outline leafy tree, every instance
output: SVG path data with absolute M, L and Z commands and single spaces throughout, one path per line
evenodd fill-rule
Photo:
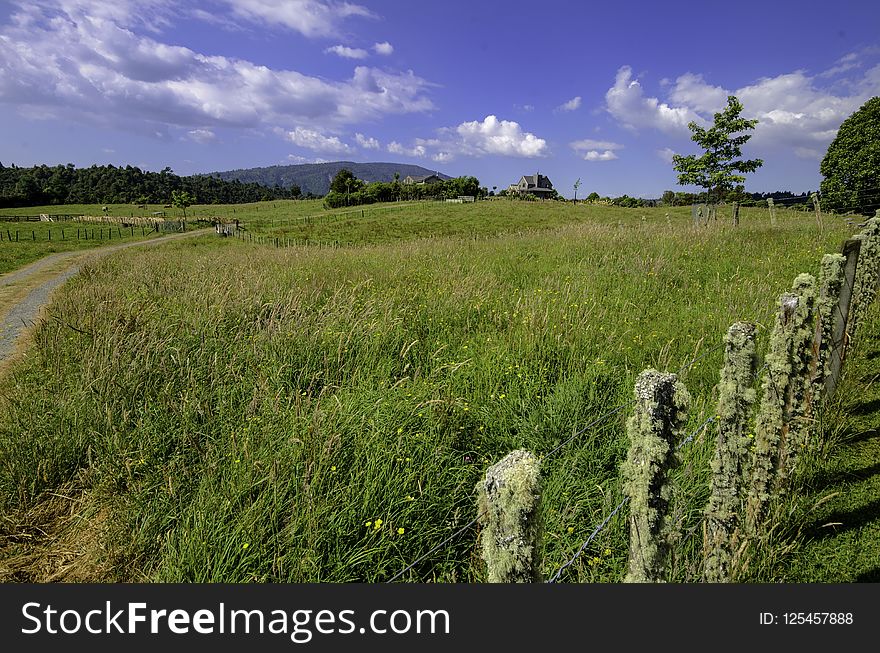
M 727 100 L 727 107 L 721 112 L 714 114 L 714 124 L 706 130 L 692 121 L 688 126 L 693 133 L 692 140 L 705 150 L 703 156 L 689 155 L 673 155 L 673 167 L 679 173 L 677 182 L 681 185 L 693 184 L 707 189 L 710 199 L 716 201 L 722 199 L 725 193 L 734 189 L 736 184 L 745 181 L 743 174 L 735 174 L 753 172 L 764 164 L 761 159 L 739 160 L 742 146 L 751 138 L 751 134 L 734 135 L 754 128 L 759 121 L 746 119 L 739 116 L 744 107 L 737 98 L 731 95 Z
M 576 182 L 573 183 L 574 196 L 573 198 L 575 202 L 577 199 L 577 192 L 581 184 L 581 180 L 579 177 Z
M 186 191 L 172 191 L 172 203 L 174 206 L 183 210 L 183 217 L 186 218 L 186 208 L 195 203 L 195 198 Z
M 365 183 L 361 180 L 356 178 L 350 170 L 342 168 L 334 177 L 330 185 L 330 191 L 342 194 L 356 193 L 363 189 Z
M 820 171 L 824 178 L 820 186 L 823 208 L 840 211 L 855 210 L 866 215 L 872 214 L 880 205 L 880 153 L 880 95 L 870 99 L 842 123 L 835 138 L 830 145 L 820 165 Z
M 600 196 L 596 191 L 592 192 L 587 196 L 586 200 L 590 202 L 594 202 L 600 199 Z

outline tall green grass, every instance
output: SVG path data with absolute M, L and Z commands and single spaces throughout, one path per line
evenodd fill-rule
M 115 580 L 208 581 L 383 581 L 475 517 L 474 486 L 488 466 L 517 446 L 545 455 L 601 414 L 631 398 L 634 378 L 647 366 L 676 371 L 719 343 L 731 322 L 745 318 L 768 326 L 776 299 L 799 271 L 816 272 L 822 253 L 836 250 L 849 230 L 839 225 L 817 234 L 814 218 L 794 214 L 774 228 L 755 218 L 734 229 L 720 225 L 694 230 L 687 216 L 643 220 L 641 210 L 532 231 L 532 221 L 557 219 L 512 205 L 507 234 L 481 238 L 451 236 L 336 249 L 260 247 L 232 239 L 203 239 L 117 255 L 89 266 L 59 294 L 29 356 L 5 382 L 0 430 L 0 509 L 21 514 L 40 500 L 41 493 L 66 483 L 85 490 L 92 504 L 112 511 L 105 547 Z M 569 558 L 619 499 L 618 468 L 627 447 L 623 411 L 590 429 L 545 461 L 543 558 L 547 576 Z M 699 575 L 699 516 L 706 499 L 713 434 L 709 429 L 685 449 L 675 516 L 684 534 L 674 561 L 673 578 L 690 581 Z M 567 581 L 619 581 L 627 555 L 624 519 L 618 515 L 564 576 Z M 473 529 L 404 574 L 402 580 L 477 581 L 484 579 Z M 716 350 L 681 373 L 694 398 L 692 430 L 712 414 L 721 350 Z

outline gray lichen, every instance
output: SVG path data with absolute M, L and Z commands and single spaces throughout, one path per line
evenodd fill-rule
M 541 495 L 540 462 L 532 453 L 520 449 L 512 452 L 487 470 L 485 477 L 477 486 L 478 500 L 478 509 L 483 527 L 481 534 L 481 546 L 484 560 L 487 565 L 488 581 L 494 583 L 523 583 L 540 582 L 539 540 L 541 528 L 539 509 Z
M 708 582 L 725 582 L 729 580 L 730 567 L 736 546 L 736 534 L 738 530 L 744 472 L 751 442 L 747 431 L 752 408 L 756 400 L 756 392 L 752 386 L 756 368 L 755 325 L 739 322 L 730 327 L 725 338 L 725 361 L 720 375 L 717 423 L 718 427 L 715 455 L 711 465 L 712 473 L 709 500 L 705 510 L 706 526 L 704 533 L 705 564 L 704 579 Z
M 827 254 L 822 258 L 819 278 L 820 290 L 816 310 L 816 334 L 815 339 L 818 346 L 815 352 L 814 364 L 811 370 L 811 383 L 812 387 L 810 411 L 815 414 L 825 394 L 825 383 L 830 371 L 831 349 L 833 345 L 833 332 L 836 316 L 836 310 L 845 278 L 844 273 L 845 257 L 841 254 Z
M 765 357 L 766 371 L 762 384 L 762 396 L 756 421 L 750 469 L 750 480 L 746 505 L 745 527 L 747 534 L 756 534 L 770 498 L 771 483 L 778 458 L 779 441 L 785 420 L 789 381 L 791 373 L 790 355 L 795 313 L 800 299 L 795 295 L 786 292 L 780 298 L 780 310 L 770 337 L 769 350 Z
M 815 309 L 817 297 L 816 279 L 808 274 L 800 274 L 795 280 L 792 291 L 799 299 L 798 306 L 795 312 L 790 353 L 791 367 L 791 374 L 784 426 L 780 434 L 779 455 L 773 489 L 778 493 L 784 492 L 795 467 L 797 459 L 806 445 L 813 422 L 809 407 L 811 384 L 810 371 L 813 354 L 813 343 L 815 335 Z
M 675 535 L 667 517 L 672 492 L 668 479 L 669 472 L 678 461 L 674 445 L 681 437 L 691 400 L 690 395 L 674 374 L 648 369 L 641 373 L 635 384 L 636 409 L 626 424 L 631 446 L 621 472 L 626 496 L 630 499 L 629 511 L 630 541 L 629 567 L 624 582 L 662 582 L 671 539 Z
M 861 233 L 853 237 L 862 240 L 856 271 L 848 329 L 851 341 L 855 341 L 858 337 L 858 328 L 865 318 L 877 292 L 878 272 L 880 272 L 880 217 L 875 217 L 868 220 Z

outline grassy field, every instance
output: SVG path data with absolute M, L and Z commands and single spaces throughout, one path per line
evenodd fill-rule
M 746 319 L 767 327 L 777 298 L 801 271 L 817 273 L 821 254 L 836 250 L 852 229 L 828 218 L 821 234 L 812 215 L 786 211 L 773 229 L 764 211 L 744 212 L 741 227 L 692 228 L 689 210 L 636 209 L 488 202 L 477 205 L 421 205 L 312 221 L 310 241 L 351 244 L 337 249 L 261 247 L 237 239 L 203 238 L 154 250 L 113 255 L 87 268 L 59 294 L 28 356 L 3 383 L 0 422 L 0 513 L 4 513 L 0 559 L 23 561 L 47 532 L 79 555 L 80 566 L 63 578 L 180 581 L 383 581 L 475 517 L 474 487 L 489 465 L 517 446 L 548 453 L 600 414 L 630 399 L 635 376 L 646 367 L 677 370 L 717 344 L 732 321 Z M 585 433 L 544 463 L 544 572 L 548 575 L 569 558 L 620 498 L 618 468 L 627 447 L 622 412 Z M 699 516 L 706 499 L 712 432 L 705 432 L 686 449 L 675 515 L 685 533 L 675 555 L 673 578 L 692 581 L 699 575 Z M 404 575 L 408 581 L 481 581 L 483 574 L 473 528 Z M 571 582 L 620 581 L 627 556 L 624 520 L 617 517 L 562 579 Z M 694 399 L 689 430 L 712 414 L 721 354 L 717 349 L 682 373 Z M 239 212 L 253 232 L 289 234 L 303 228 L 270 204 Z M 14 578 L 44 578 L 46 572 L 21 564 Z
M 80 250 L 138 240 L 155 239 L 163 234 L 139 227 L 125 228 L 121 226 L 113 225 L 89 224 L 72 221 L 50 222 L 3 222 L 0 215 L 0 274 L 12 271 L 52 253 Z

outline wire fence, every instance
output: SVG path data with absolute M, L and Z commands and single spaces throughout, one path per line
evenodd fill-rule
M 635 404 L 637 400 L 631 399 L 601 414 L 549 451 L 541 456 L 542 463 L 550 460 L 563 449 L 590 430 L 599 426 L 609 419 Z M 389 579 L 387 583 L 393 582 L 435 553 L 452 543 L 462 535 L 476 525 L 485 513 L 481 513 L 476 517 L 429 550 L 411 562 Z M 720 343 L 700 351 L 678 369 L 676 375 L 681 375 L 726 346 L 726 342 Z M 607 524 L 616 512 L 627 502 L 625 498 L 614 510 L 597 528 L 569 562 L 564 565 L 554 576 L 558 577 L 562 570 L 571 565 L 574 561 Z M 677 446 L 676 451 L 686 445 L 709 425 L 715 421 L 715 417 L 710 417 Z M 759 377 L 761 371 L 768 367 L 765 362 L 762 367 L 755 372 L 755 379 Z M 766 321 L 776 314 L 776 309 L 767 313 Z M 756 322 L 756 328 L 761 329 L 766 328 Z
M 541 457 L 542 462 L 550 460 L 565 447 L 590 430 L 600 425 L 610 418 L 636 403 L 636 399 L 632 399 L 616 406 L 597 417 Z M 435 553 L 452 543 L 477 524 L 485 513 L 480 513 L 476 517 L 426 552 L 411 562 L 389 579 L 387 583 L 393 582 Z M 688 362 L 680 368 L 678 374 L 682 373 L 725 346 L 723 342 L 706 350 L 701 351 Z M 621 503 L 581 548 L 585 548 L 623 504 Z M 678 449 L 688 442 L 706 427 L 715 418 L 709 418 L 704 424 L 687 439 L 678 445 Z

